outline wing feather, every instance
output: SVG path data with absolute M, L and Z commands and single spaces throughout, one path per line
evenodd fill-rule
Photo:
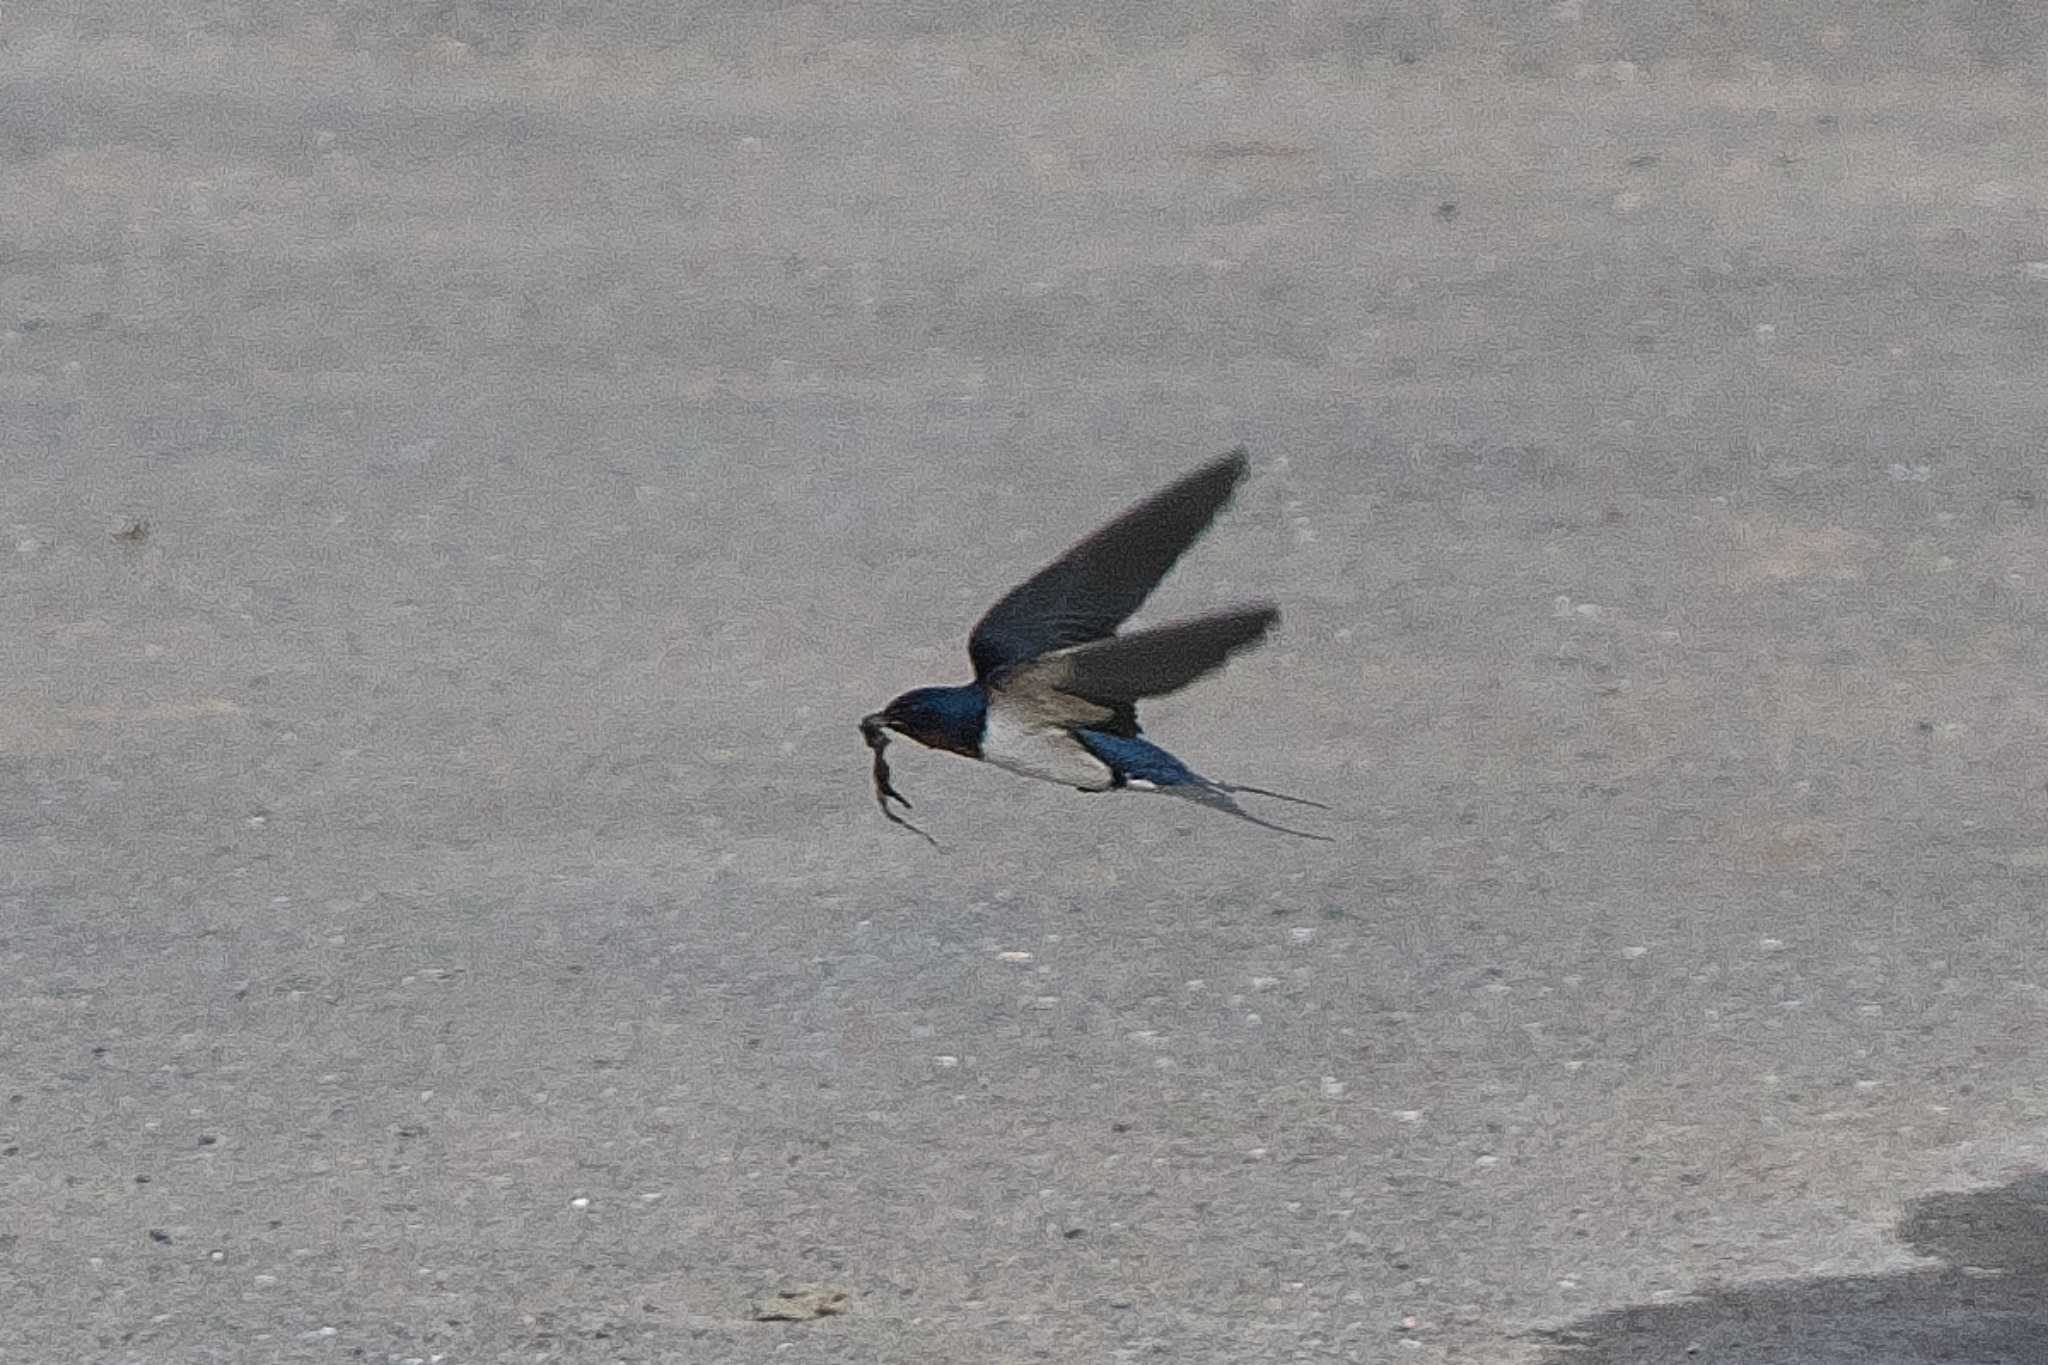
M 1221 666 L 1233 653 L 1259 642 L 1279 620 L 1278 608 L 1270 604 L 1255 605 L 1057 650 L 1016 666 L 991 680 L 990 687 L 1007 695 L 1039 699 L 1063 696 L 1109 708 L 1176 691 Z
M 1048 652 L 1109 636 L 1140 605 L 1227 502 L 1248 469 L 1248 453 L 1240 447 L 1194 471 L 1085 538 L 989 608 L 970 634 L 969 651 L 978 681 Z

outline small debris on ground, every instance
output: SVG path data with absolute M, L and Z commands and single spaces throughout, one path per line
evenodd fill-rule
M 845 1314 L 850 1311 L 851 1297 L 849 1291 L 827 1288 L 800 1288 L 781 1291 L 753 1302 L 751 1315 L 754 1321 L 806 1321 Z

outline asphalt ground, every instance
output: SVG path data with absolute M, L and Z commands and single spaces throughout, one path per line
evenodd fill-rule
M 2048 771 L 2041 594 L 2048 583 L 2048 21 L 2018 6 L 1566 4 L 1300 5 L 1259 24 L 1199 5 L 1116 16 L 922 7 L 8 5 L 0 22 L 0 1361 L 913 1361 L 2048 1362 Z M 1152 736 L 1206 773 L 1328 800 L 1311 845 L 1152 797 L 1080 795 L 900 746 L 895 777 L 943 853 L 881 821 L 854 720 L 910 685 L 963 679 L 965 628 L 999 593 L 1126 502 L 1240 441 L 1255 458 L 1241 498 L 1160 593 L 1148 619 L 1269 596 L 1287 613 L 1276 642 L 1145 714 Z

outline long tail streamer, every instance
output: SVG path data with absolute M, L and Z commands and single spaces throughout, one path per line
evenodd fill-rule
M 1325 803 L 1249 785 L 1220 782 L 1198 777 L 1195 782 L 1156 787 L 1157 792 L 1181 796 L 1259 826 L 1298 837 L 1323 842 L 1336 842 L 1332 837 L 1286 826 L 1265 820 L 1246 811 L 1234 798 L 1236 794 L 1258 795 L 1323 810 L 1331 809 Z

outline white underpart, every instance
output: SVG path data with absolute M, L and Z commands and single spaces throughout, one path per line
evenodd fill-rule
M 983 760 L 1021 775 L 1089 791 L 1107 790 L 1112 784 L 1111 768 L 1093 755 L 1062 725 L 1035 723 L 1009 714 L 1000 706 L 989 707 L 981 745 Z

